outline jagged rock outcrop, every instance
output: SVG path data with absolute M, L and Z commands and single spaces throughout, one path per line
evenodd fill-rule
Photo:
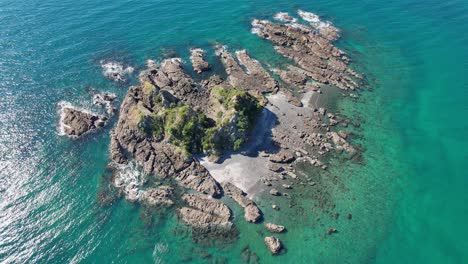
M 101 128 L 105 125 L 108 118 L 102 115 L 98 115 L 87 111 L 77 109 L 70 106 L 63 106 L 61 109 L 60 118 L 59 122 L 60 132 L 66 135 L 73 137 L 78 137 L 88 132 L 96 129 Z
M 282 248 L 282 244 L 280 240 L 277 238 L 273 236 L 269 236 L 271 237 L 265 237 L 264 241 L 266 245 L 270 252 L 274 255 L 278 254 Z
M 185 104 L 196 110 L 199 109 L 205 109 L 208 103 L 206 99 L 209 95 L 209 91 L 207 89 L 203 89 L 193 81 L 193 79 L 183 71 L 182 62 L 180 58 L 170 58 L 162 61 L 159 67 L 156 65 L 141 73 L 139 77 L 140 83 L 145 85 L 150 88 L 153 87 L 157 90 L 167 90 L 175 97 L 180 100 Z
M 223 183 L 223 187 L 225 194 L 229 196 L 237 203 L 242 207 L 244 208 L 244 216 L 246 221 L 254 223 L 258 222 L 262 217 L 262 213 L 258 207 L 257 207 L 253 201 L 246 197 L 246 194 L 240 189 L 231 183 L 227 182 Z
M 278 83 L 271 76 L 261 65 L 260 63 L 249 56 L 245 50 L 237 51 L 236 54 L 238 61 L 229 53 L 226 46 L 216 46 L 216 53 L 220 58 L 228 75 L 228 81 L 233 87 L 257 91 L 262 93 L 275 92 L 278 90 Z M 242 64 L 246 69 L 246 72 L 241 66 Z
M 280 225 L 278 225 L 271 223 L 265 223 L 264 225 L 268 231 L 275 233 L 282 233 L 285 229 L 285 227 Z
M 362 77 L 347 66 L 349 60 L 345 53 L 332 45 L 330 41 L 315 30 L 303 25 L 294 24 L 276 24 L 266 20 L 259 20 L 255 19 L 252 23 L 254 33 L 263 38 L 272 41 L 275 45 L 275 50 L 284 56 L 294 60 L 304 71 L 300 74 L 305 74 L 308 78 L 324 84 L 332 84 L 344 90 L 352 90 L 357 89 L 359 85 L 356 79 L 360 79 Z
M 175 145 L 168 139 L 163 136 L 157 113 L 165 110 L 162 102 L 173 95 L 179 95 L 182 103 L 195 104 L 199 99 L 193 80 L 183 73 L 179 59 L 164 60 L 160 67 L 148 70 L 140 75 L 141 85 L 130 88 L 121 106 L 119 120 L 112 133 L 111 146 L 111 159 L 117 163 L 125 163 L 127 158 L 133 158 L 147 173 L 161 178 L 172 177 L 184 186 L 218 198 L 222 192 L 220 187 L 207 170 L 193 158 Z M 176 108 L 186 114 L 193 115 L 190 108 Z M 165 96 L 162 91 L 168 91 Z
M 200 74 L 201 73 L 210 69 L 210 67 L 207 61 L 204 60 L 205 53 L 202 49 L 198 48 L 194 48 L 190 50 L 190 58 L 194 71 Z
M 172 199 L 173 199 L 174 190 L 172 187 L 168 186 L 161 186 L 154 188 L 150 188 L 144 191 L 140 194 L 140 201 L 151 206 L 172 206 L 174 203 Z
M 193 241 L 199 244 L 213 245 L 217 241 L 222 241 L 222 243 L 235 240 L 239 234 L 237 229 L 230 220 L 231 216 L 231 213 L 228 207 L 224 204 L 211 198 L 190 194 L 184 194 L 182 200 L 188 205 L 181 208 L 177 209 L 178 214 L 181 220 L 187 225 L 191 227 L 191 233 Z

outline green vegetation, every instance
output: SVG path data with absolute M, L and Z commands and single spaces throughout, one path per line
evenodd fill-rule
M 224 150 L 239 150 L 244 143 L 248 132 L 253 128 L 256 119 L 261 110 L 261 106 L 258 99 L 247 92 L 239 89 L 232 88 L 228 89 L 218 86 L 213 88 L 212 89 L 212 95 L 216 101 L 222 105 L 224 111 L 219 111 L 217 114 L 217 126 L 206 132 L 203 141 L 203 147 L 204 151 L 210 154 L 220 153 Z
M 228 113 L 232 113 L 230 117 L 229 114 L 227 118 L 231 118 L 233 114 L 238 114 L 236 125 L 240 132 L 245 133 L 249 131 L 252 127 L 258 114 L 259 114 L 261 110 L 261 106 L 257 98 L 251 95 L 245 91 L 233 88 L 227 89 L 218 86 L 213 88 L 213 94 L 220 104 L 222 104 Z
M 203 119 L 200 122 L 199 115 L 192 110 L 187 106 L 179 106 L 168 109 L 166 109 L 157 114 L 145 115 L 140 116 L 140 120 L 138 125 L 140 130 L 141 131 L 160 140 L 166 139 L 173 144 L 181 148 L 185 151 L 190 154 L 201 152 L 201 141 L 204 129 L 202 125 Z
M 155 137 L 156 138 L 162 139 L 164 135 L 164 120 L 162 117 L 155 114 L 151 114 L 153 115 L 141 115 L 140 117 L 140 121 L 138 124 L 139 129 L 149 135 L 151 135 Z
M 214 154 L 215 150 L 220 148 L 219 143 L 218 141 L 217 143 L 216 136 L 218 128 L 216 127 L 212 127 L 207 129 L 206 128 L 202 141 L 202 147 L 205 152 L 209 154 Z
M 181 147 L 189 153 L 197 153 L 202 151 L 201 146 L 201 141 L 203 134 L 204 129 L 201 125 L 198 114 L 196 113 L 187 106 L 185 105 L 164 110 L 163 114 L 165 121 L 165 133 L 169 141 L 175 145 Z
M 143 85 L 142 89 L 143 93 L 148 94 L 146 95 L 153 93 L 155 89 L 155 87 L 149 82 L 147 81 L 143 83 Z
M 211 155 L 215 155 L 227 150 L 239 150 L 244 143 L 248 132 L 253 128 L 256 118 L 261 111 L 261 107 L 257 98 L 244 91 L 236 89 L 227 89 L 220 87 L 214 87 L 211 95 L 220 103 L 223 109 L 216 114 L 217 119 L 216 122 L 208 118 L 202 113 L 198 113 L 194 111 L 186 105 L 178 106 L 174 104 L 168 108 L 162 109 L 157 113 L 149 115 L 140 115 L 138 125 L 140 131 L 159 140 L 166 140 L 179 147 L 189 155 L 204 152 Z M 155 96 L 155 103 L 159 105 L 160 101 L 159 96 Z

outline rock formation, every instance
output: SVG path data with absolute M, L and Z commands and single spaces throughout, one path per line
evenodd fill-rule
M 228 82 L 234 87 L 241 88 L 247 90 L 255 90 L 263 93 L 270 92 L 275 92 L 278 88 L 278 84 L 262 66 L 259 62 L 253 59 L 247 54 L 245 50 L 237 51 L 236 54 L 238 61 L 229 53 L 226 46 L 216 46 L 216 53 L 220 58 L 228 75 Z M 246 72 L 241 66 L 242 64 L 246 69 Z
M 340 34 L 340 30 L 334 26 L 333 25 L 330 21 L 325 21 L 321 20 L 319 16 L 313 13 L 304 11 L 302 10 L 298 10 L 298 14 L 303 20 L 308 21 L 310 25 L 318 31 L 322 36 L 330 41 L 334 41 L 338 39 L 340 37 L 339 32 Z
M 270 232 L 277 233 L 282 233 L 285 229 L 285 227 L 280 225 L 278 225 L 271 223 L 266 223 L 264 224 L 266 228 L 266 229 L 270 231 Z
M 204 60 L 204 57 L 205 53 L 202 49 L 198 48 L 194 48 L 190 50 L 191 57 L 190 55 L 190 57 L 194 71 L 198 73 L 201 73 L 210 69 L 209 63 Z
M 244 212 L 245 214 L 244 216 L 246 221 L 254 223 L 258 222 L 262 217 L 262 213 L 258 207 L 257 207 L 253 201 L 246 197 L 246 194 L 240 189 L 231 183 L 228 182 L 223 184 L 223 187 L 226 195 L 230 196 L 234 201 L 244 208 Z
M 231 216 L 230 210 L 227 206 L 220 202 L 211 199 L 196 195 L 190 194 L 185 194 L 182 198 L 187 204 L 190 207 L 182 207 L 179 211 L 182 220 L 190 226 L 199 228 L 204 227 L 211 225 L 224 225 L 229 228 L 232 224 L 229 220 Z
M 144 203 L 153 206 L 172 206 L 174 203 L 172 199 L 173 197 L 173 188 L 168 186 L 160 186 L 156 188 L 151 188 L 144 191 L 143 192 L 140 196 L 140 200 Z
M 63 106 L 61 109 L 59 124 L 61 132 L 66 135 L 73 137 L 78 137 L 86 133 L 103 127 L 106 124 L 107 118 L 106 116 L 94 114 L 90 112 L 82 110 L 79 110 L 70 106 Z
M 270 252 L 274 255 L 279 253 L 282 248 L 282 244 L 280 240 L 277 238 L 273 236 L 269 236 L 271 237 L 265 237 L 264 241 L 266 245 Z
M 318 32 L 304 25 L 298 26 L 295 24 L 276 24 L 266 20 L 259 20 L 255 19 L 252 23 L 254 33 L 263 38 L 272 41 L 275 45 L 275 50 L 284 56 L 294 61 L 302 70 L 297 73 L 284 73 L 283 76 L 296 76 L 291 79 L 299 83 L 304 82 L 298 76 L 302 75 L 320 83 L 334 85 L 344 90 L 352 90 L 357 89 L 359 85 L 356 79 L 360 79 L 362 77 L 347 66 L 349 60 L 345 53 L 338 48 L 334 47 L 332 43 Z

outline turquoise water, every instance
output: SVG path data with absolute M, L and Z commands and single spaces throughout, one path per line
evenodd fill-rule
M 89 263 L 134 263 L 217 262 L 241 263 L 241 250 L 248 245 L 259 257 L 262 264 L 276 261 L 300 263 L 468 263 L 467 191 L 468 105 L 468 3 L 462 0 L 446 1 L 423 0 L 369 1 L 239 1 L 128 1 L 124 0 L 104 1 L 1 0 L 0 5 L 0 262 L 11 263 L 37 262 L 42 263 L 82 262 Z M 298 205 L 278 219 L 288 227 L 289 232 L 280 236 L 288 248 L 285 255 L 273 258 L 266 252 L 258 226 L 245 224 L 241 219 L 234 219 L 242 233 L 238 242 L 206 247 L 196 246 L 171 212 L 153 212 L 119 199 L 111 203 L 103 203 L 101 197 L 108 194 L 107 152 L 110 128 L 77 141 L 58 136 L 56 132 L 57 103 L 63 100 L 89 107 L 90 88 L 114 92 L 123 98 L 128 85 L 115 85 L 102 77 L 99 60 L 118 60 L 141 70 L 148 58 L 158 59 L 173 53 L 187 59 L 189 48 L 196 45 L 209 49 L 213 43 L 220 42 L 235 48 L 246 48 L 254 57 L 273 65 L 281 61 L 272 52 L 271 46 L 250 33 L 249 23 L 252 18 L 267 18 L 279 11 L 293 12 L 299 8 L 317 13 L 332 21 L 344 31 L 340 45 L 370 78 L 374 90 L 363 92 L 358 102 L 338 101 L 337 110 L 361 121 L 363 126 L 357 132 L 364 137 L 355 140 L 366 148 L 363 165 L 337 161 L 323 177 L 326 192 L 341 215 L 351 211 L 353 218 L 350 222 L 342 216 L 336 221 L 311 210 L 314 200 L 306 189 L 296 189 L 292 195 Z M 268 218 L 276 220 L 277 215 L 268 210 L 269 201 L 259 200 Z M 329 226 L 335 226 L 340 232 L 330 237 L 322 236 Z

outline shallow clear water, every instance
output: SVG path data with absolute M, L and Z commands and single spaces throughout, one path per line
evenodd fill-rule
M 207 262 L 227 260 L 231 263 L 241 263 L 241 250 L 248 245 L 265 264 L 276 260 L 300 263 L 395 263 L 462 263 L 468 261 L 467 243 L 468 194 L 465 190 L 467 185 L 468 99 L 468 3 L 462 0 L 446 1 L 421 0 L 369 1 L 224 1 L 197 2 L 193 1 L 104 1 L 2 0 L 0 4 L 0 262 L 12 263 L 33 262 L 61 263 L 65 262 L 170 263 L 186 261 Z M 279 11 L 293 12 L 299 8 L 317 13 L 331 20 L 344 31 L 340 44 L 375 84 L 372 92 L 363 92 L 357 102 L 342 100 L 337 104 L 338 111 L 361 120 L 361 139 L 355 141 L 366 148 L 364 165 L 337 162 L 324 177 L 324 181 L 333 183 L 327 192 L 339 212 L 354 214 L 351 222 L 341 216 L 337 221 L 312 210 L 313 200 L 305 188 L 294 191 L 296 206 L 280 218 L 268 209 L 271 201 L 264 199 L 259 201 L 267 217 L 285 224 L 290 231 L 280 236 L 287 246 L 286 255 L 272 258 L 265 249 L 259 227 L 236 219 L 241 235 L 237 243 L 205 248 L 192 244 L 190 235 L 176 231 L 182 228 L 171 212 L 148 212 L 138 206 L 120 200 L 111 205 L 103 205 L 98 198 L 108 185 L 105 168 L 108 160 L 109 128 L 76 141 L 56 135 L 57 103 L 66 100 L 85 107 L 89 106 L 90 88 L 118 93 L 122 99 L 128 85 L 115 85 L 102 77 L 99 60 L 120 61 L 141 69 L 148 58 L 158 59 L 173 53 L 187 59 L 189 48 L 196 45 L 211 50 L 213 43 L 222 43 L 234 48 L 245 48 L 257 59 L 273 65 L 281 61 L 268 43 L 251 34 L 249 25 L 251 18 L 267 18 Z M 328 238 L 323 235 L 329 226 L 335 226 L 340 232 Z M 274 201 L 287 208 L 287 201 Z

